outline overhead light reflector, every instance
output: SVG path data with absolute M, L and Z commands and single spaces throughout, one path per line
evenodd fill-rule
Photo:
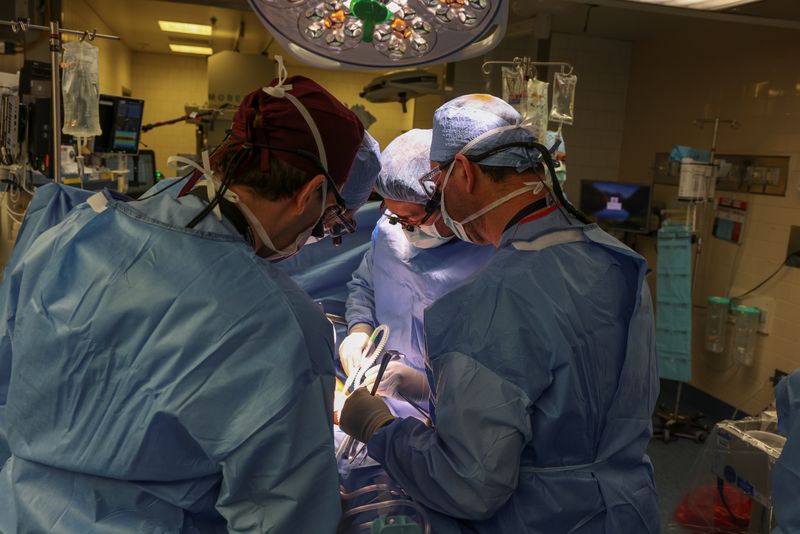
M 507 0 L 248 0 L 262 22 L 283 48 L 302 61 L 323 68 L 381 69 L 414 66 L 460 60 L 483 55 L 497 45 L 504 35 L 507 22 L 508 4 Z
M 206 55 L 213 55 L 213 50 L 211 47 L 205 46 L 178 44 L 170 43 L 169 47 L 171 51 L 181 53 L 193 54 Z
M 212 27 L 208 25 L 159 20 L 158 23 L 162 31 L 168 32 L 198 35 L 207 36 L 212 36 Z
M 707 10 L 719 10 L 756 2 L 761 0 L 628 0 L 628 1 L 658 5 L 668 7 L 673 7 L 694 9 Z

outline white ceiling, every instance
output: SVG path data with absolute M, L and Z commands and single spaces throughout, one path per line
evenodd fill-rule
M 245 26 L 244 35 L 239 44 L 239 50 L 244 53 L 259 53 L 271 42 L 271 37 L 244 0 L 177 0 L 173 1 L 147 0 L 85 0 L 90 6 L 132 50 L 162 53 L 169 53 L 170 38 L 189 43 L 196 39 L 203 40 L 207 38 L 161 32 L 157 23 L 159 19 L 210 25 L 211 18 L 216 18 L 211 44 L 215 52 L 232 49 L 241 21 Z M 636 41 L 682 30 L 689 19 L 656 10 L 647 12 L 617 7 L 627 3 L 617 0 L 505 0 L 510 2 L 512 24 L 524 31 L 533 26 L 530 18 L 545 12 L 553 15 L 552 28 L 554 32 L 583 33 L 585 26 L 589 35 Z M 800 0 L 763 0 L 728 11 L 743 15 L 800 22 Z M 277 45 L 271 45 L 270 52 L 278 52 Z M 591 9 L 588 4 L 601 4 Z
M 754 2 L 712 12 L 700 10 L 672 8 L 644 3 L 640 0 L 549 0 L 511 0 L 512 4 L 517 3 L 526 3 L 537 4 L 548 3 L 581 2 L 585 4 L 616 5 L 633 9 L 647 9 L 655 12 L 668 13 L 678 11 L 682 11 L 688 14 L 709 13 L 740 15 L 764 18 L 779 19 L 800 22 L 800 0 L 758 0 Z
M 215 51 L 232 50 L 241 21 L 245 24 L 244 36 L 240 42 L 240 51 L 246 53 L 259 53 L 270 40 L 269 34 L 252 11 L 242 11 L 221 7 L 206 5 L 148 0 L 85 0 L 90 6 L 132 50 L 162 53 L 169 53 L 168 45 L 171 39 L 189 44 L 194 40 L 209 41 L 208 37 L 162 32 L 158 25 L 157 20 L 166 20 L 202 24 L 211 24 L 212 18 L 217 18 L 210 41 Z M 236 5 L 236 0 L 227 1 L 227 5 Z M 225 4 L 224 0 L 219 2 Z
M 594 36 L 633 41 L 644 41 L 661 38 L 666 35 L 677 37 L 689 27 L 702 26 L 707 27 L 714 24 L 727 25 L 733 34 L 762 26 L 781 28 L 791 31 L 800 31 L 800 0 L 763 0 L 727 10 L 723 13 L 671 8 L 667 9 L 625 0 L 510 0 L 512 12 L 510 31 L 531 25 L 528 18 L 544 13 L 552 14 L 552 32 L 576 34 L 584 33 Z

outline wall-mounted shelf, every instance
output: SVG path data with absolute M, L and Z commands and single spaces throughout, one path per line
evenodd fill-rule
M 782 196 L 786 195 L 790 156 L 769 156 L 717 154 L 715 158 L 717 163 L 723 171 L 717 182 L 716 190 L 721 191 Z M 680 171 L 680 162 L 670 160 L 668 152 L 660 152 L 655 155 L 654 184 L 678 186 Z M 728 171 L 724 171 L 726 163 L 731 165 Z

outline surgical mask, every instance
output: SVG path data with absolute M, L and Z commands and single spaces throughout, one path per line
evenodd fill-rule
M 271 262 L 279 262 L 297 254 L 300 250 L 308 241 L 315 227 L 324 214 L 327 201 L 327 180 L 324 180 L 322 186 L 322 200 L 320 214 L 316 221 L 310 226 L 296 237 L 295 241 L 288 247 L 283 249 L 278 249 L 273 243 L 271 239 L 263 227 L 255 216 L 243 202 L 242 204 L 237 195 L 228 190 L 223 197 L 237 204 L 256 232 L 262 242 L 262 247 L 255 252 L 263 258 Z M 230 192 L 237 200 L 228 197 Z M 261 253 L 266 249 L 266 254 Z
M 436 248 L 453 239 L 454 236 L 442 236 L 434 224 L 441 218 L 441 214 L 429 225 L 422 225 L 415 227 L 415 231 L 410 231 L 403 227 L 405 235 L 408 240 L 414 247 L 424 249 Z
M 322 203 L 319 217 L 310 227 L 297 236 L 293 244 L 282 250 L 277 249 L 261 223 L 247 205 L 243 203 L 238 195 L 228 188 L 222 197 L 237 206 L 261 241 L 263 245 L 255 252 L 260 256 L 269 261 L 274 262 L 281 261 L 296 254 L 308 240 L 314 228 L 324 214 L 327 201 L 327 180 L 324 180 L 322 186 Z M 221 186 L 221 182 L 217 180 L 210 166 L 208 151 L 204 151 L 202 155 L 203 161 L 202 167 L 192 160 L 179 156 L 170 156 L 167 161 L 168 165 L 173 166 L 180 164 L 196 169 L 203 174 L 203 178 L 198 184 L 206 187 L 208 191 L 207 195 L 210 200 L 215 197 Z M 221 211 L 218 205 L 212 210 L 219 221 L 222 217 Z M 263 256 L 265 249 L 270 252 Z
M 455 158 L 448 168 L 441 189 L 441 215 L 446 225 L 454 232 L 456 237 L 465 242 L 474 243 L 474 241 L 470 240 L 465 229 L 465 225 L 475 220 L 510 200 L 527 192 L 532 191 L 534 196 L 539 194 L 544 186 L 543 182 L 534 183 L 530 182 L 525 182 L 523 187 L 512 192 L 496 200 L 460 221 L 455 221 L 446 210 L 445 191 L 454 167 L 457 161 Z M 516 125 L 496 128 L 485 132 L 471 141 L 458 152 L 462 155 L 479 142 L 490 136 L 500 132 L 520 127 Z

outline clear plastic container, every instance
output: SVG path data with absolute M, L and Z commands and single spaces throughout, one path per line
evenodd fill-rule
M 522 116 L 527 112 L 527 89 L 524 71 L 521 67 L 502 67 L 502 99 L 517 110 Z
M 734 357 L 739 364 L 745 366 L 752 366 L 754 362 L 758 327 L 760 318 L 760 311 L 758 308 L 745 306 L 737 306 L 733 308 L 733 312 L 735 319 L 735 326 L 733 342 Z
M 553 99 L 550 117 L 551 121 L 569 125 L 572 125 L 574 120 L 574 106 L 575 92 L 577 81 L 577 76 L 572 74 L 556 73 L 554 77 Z
M 98 69 L 99 55 L 98 48 L 82 40 L 68 42 L 63 45 L 64 52 L 63 59 L 62 92 L 64 117 L 62 132 L 79 138 L 86 138 L 96 136 L 102 133 L 99 120 L 99 73 Z
M 710 352 L 720 354 L 724 352 L 725 348 L 728 316 L 728 312 L 730 307 L 730 298 L 711 296 L 708 299 L 708 304 L 706 322 L 705 348 Z

